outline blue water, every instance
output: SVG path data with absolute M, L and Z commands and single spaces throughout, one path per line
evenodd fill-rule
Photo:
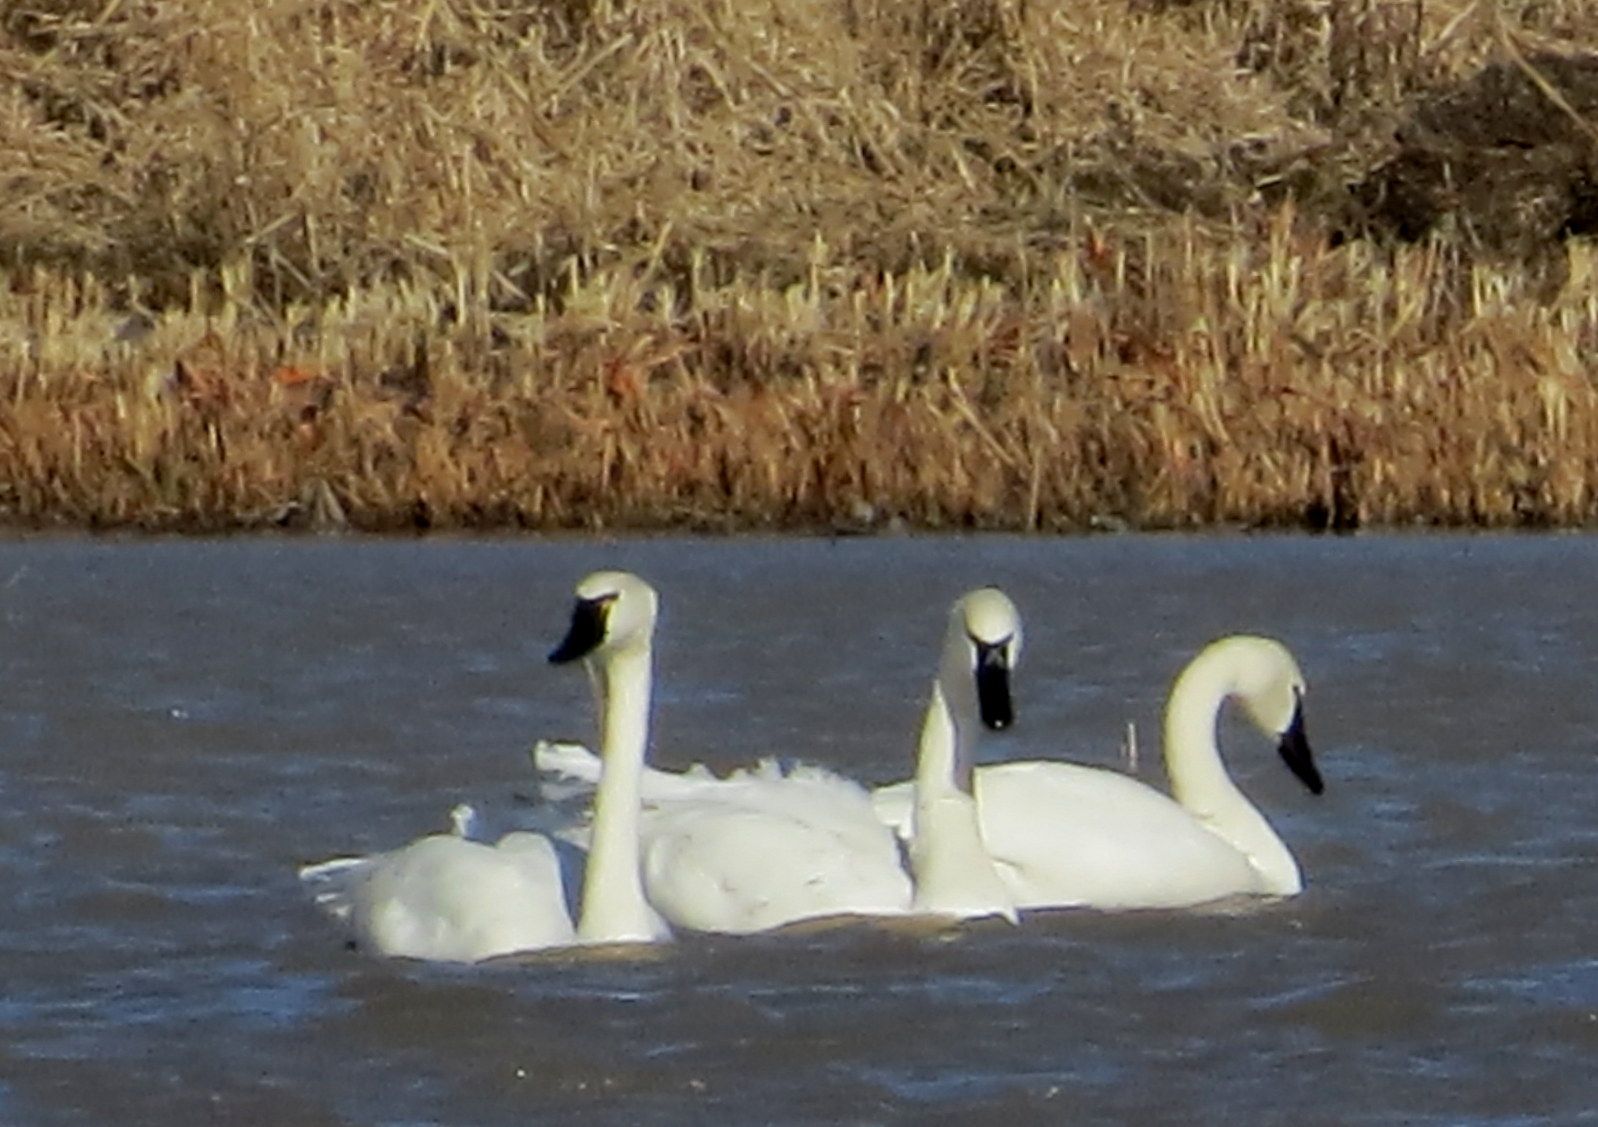
M 1598 790 L 1598 607 L 1587 595 L 1598 539 L 1572 536 L 1137 537 L 1068 539 L 112 540 L 25 538 L 0 542 L 0 896 L 0 1121 L 19 1123 L 295 1124 L 804 1122 L 1598 1123 L 1590 1065 L 1598 1048 Z M 591 703 L 583 679 L 542 660 L 564 628 L 572 583 L 599 565 L 636 569 L 662 591 L 655 760 L 733 765 L 762 754 L 802 755 L 873 783 L 905 776 L 949 601 L 971 585 L 1002 583 L 1027 617 L 1015 732 L 986 746 L 993 757 L 1065 756 L 1112 764 L 1128 720 L 1151 757 L 1165 688 L 1186 657 L 1220 632 L 1268 632 L 1290 644 L 1309 678 L 1308 726 L 1329 790 L 1309 797 L 1241 724 L 1222 726 L 1234 773 L 1298 854 L 1310 886 L 1298 900 L 1241 913 L 1054 914 L 937 936 L 868 928 L 747 939 L 691 938 L 632 962 L 555 958 L 469 969 L 386 963 L 349 950 L 296 885 L 300 861 L 391 846 L 446 825 L 449 806 L 467 799 L 512 818 L 530 789 L 525 751 L 537 736 L 589 734 Z

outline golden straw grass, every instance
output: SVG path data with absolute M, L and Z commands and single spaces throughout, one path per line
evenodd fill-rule
M 1377 0 L 1090 0 L 1070 5 L 1021 0 L 611 0 L 287 0 L 144 3 L 37 0 L 0 8 L 0 521 L 32 525 L 209 529 L 348 524 L 361 528 L 880 527 L 1063 529 L 1215 525 L 1573 525 L 1591 521 L 1598 463 L 1593 250 L 1582 240 L 1548 241 L 1532 256 L 1497 253 L 1462 221 L 1410 246 L 1359 236 L 1348 189 L 1390 157 L 1409 106 L 1496 63 L 1535 70 L 1539 51 L 1579 55 L 1598 40 L 1591 4 L 1382 3 Z M 1582 117 L 1579 104 L 1549 84 L 1548 115 Z

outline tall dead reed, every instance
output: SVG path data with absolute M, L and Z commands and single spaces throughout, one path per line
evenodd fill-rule
M 203 529 L 347 523 L 363 528 L 871 526 L 1063 529 L 1141 525 L 1585 524 L 1595 512 L 1594 255 L 1583 241 L 1550 242 L 1535 263 L 1488 253 L 1463 225 L 1405 245 L 1363 236 L 1348 187 L 1393 154 L 1394 129 L 1414 100 L 1497 62 L 1590 47 L 1579 2 L 1525 7 L 1328 0 L 1048 5 L 1019 0 L 789 2 L 282 0 L 135 5 L 36 0 L 0 14 L 0 401 L 0 518 L 16 523 Z

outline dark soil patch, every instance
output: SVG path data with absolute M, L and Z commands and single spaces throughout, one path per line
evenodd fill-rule
M 1399 151 L 1355 188 L 1353 228 L 1360 233 L 1413 241 L 1445 226 L 1485 251 L 1519 257 L 1533 256 L 1563 238 L 1598 233 L 1598 133 L 1590 123 L 1598 120 L 1598 56 L 1570 57 L 1545 54 L 1532 57 L 1528 63 L 1588 126 L 1558 104 L 1523 68 L 1512 62 L 1493 64 L 1454 88 L 1433 95 L 1420 104 L 1398 133 Z

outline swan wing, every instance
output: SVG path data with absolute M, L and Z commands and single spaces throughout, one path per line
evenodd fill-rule
M 874 814 L 870 797 L 857 783 L 824 768 L 767 758 L 720 779 L 698 764 L 681 773 L 646 767 L 641 778 L 641 863 L 647 900 L 671 926 L 695 931 L 746 934 L 825 915 L 898 913 L 909 908 L 911 887 L 896 839 Z M 534 764 L 542 776 L 591 787 L 602 773 L 601 759 L 579 744 L 540 742 L 534 750 Z M 585 826 L 576 825 L 562 832 L 561 837 L 586 846 Z
M 1240 853 L 1166 795 L 1118 771 L 1057 762 L 1033 761 L 990 765 L 978 769 L 976 787 L 985 844 L 1020 907 L 1081 906 L 1111 909 L 1181 907 L 1261 891 L 1259 874 Z
M 1260 877 L 1244 856 L 1164 794 L 1118 771 L 1065 763 L 1030 761 L 982 766 L 975 773 L 983 842 L 1019 907 L 1084 906 L 1111 909 L 1171 907 L 1201 903 L 1240 893 L 1261 892 Z M 870 797 L 877 816 L 907 842 L 912 832 L 913 784 L 907 781 L 877 788 Z
M 894 837 L 871 814 L 862 794 L 853 819 L 823 805 L 805 807 L 801 790 L 779 795 L 721 795 L 666 804 L 645 814 L 643 833 L 643 876 L 649 901 L 673 926 L 701 931 L 743 934 L 765 930 L 799 920 L 842 914 L 889 914 L 907 910 L 912 892 Z
M 572 943 L 574 934 L 564 900 L 560 870 L 552 845 L 538 834 L 510 834 L 500 847 L 474 842 L 452 834 L 430 835 L 394 851 L 366 857 L 342 858 L 303 867 L 299 874 L 320 907 L 346 926 L 360 946 L 383 955 L 445 961 L 470 962 L 514 951 Z
M 897 863 L 898 848 L 875 814 L 870 796 L 859 784 L 822 767 L 804 764 L 784 768 L 774 760 L 762 760 L 756 768 L 737 771 L 712 792 L 715 800 L 797 824 L 807 832 L 834 838 L 839 847 L 879 860 L 890 859 Z

